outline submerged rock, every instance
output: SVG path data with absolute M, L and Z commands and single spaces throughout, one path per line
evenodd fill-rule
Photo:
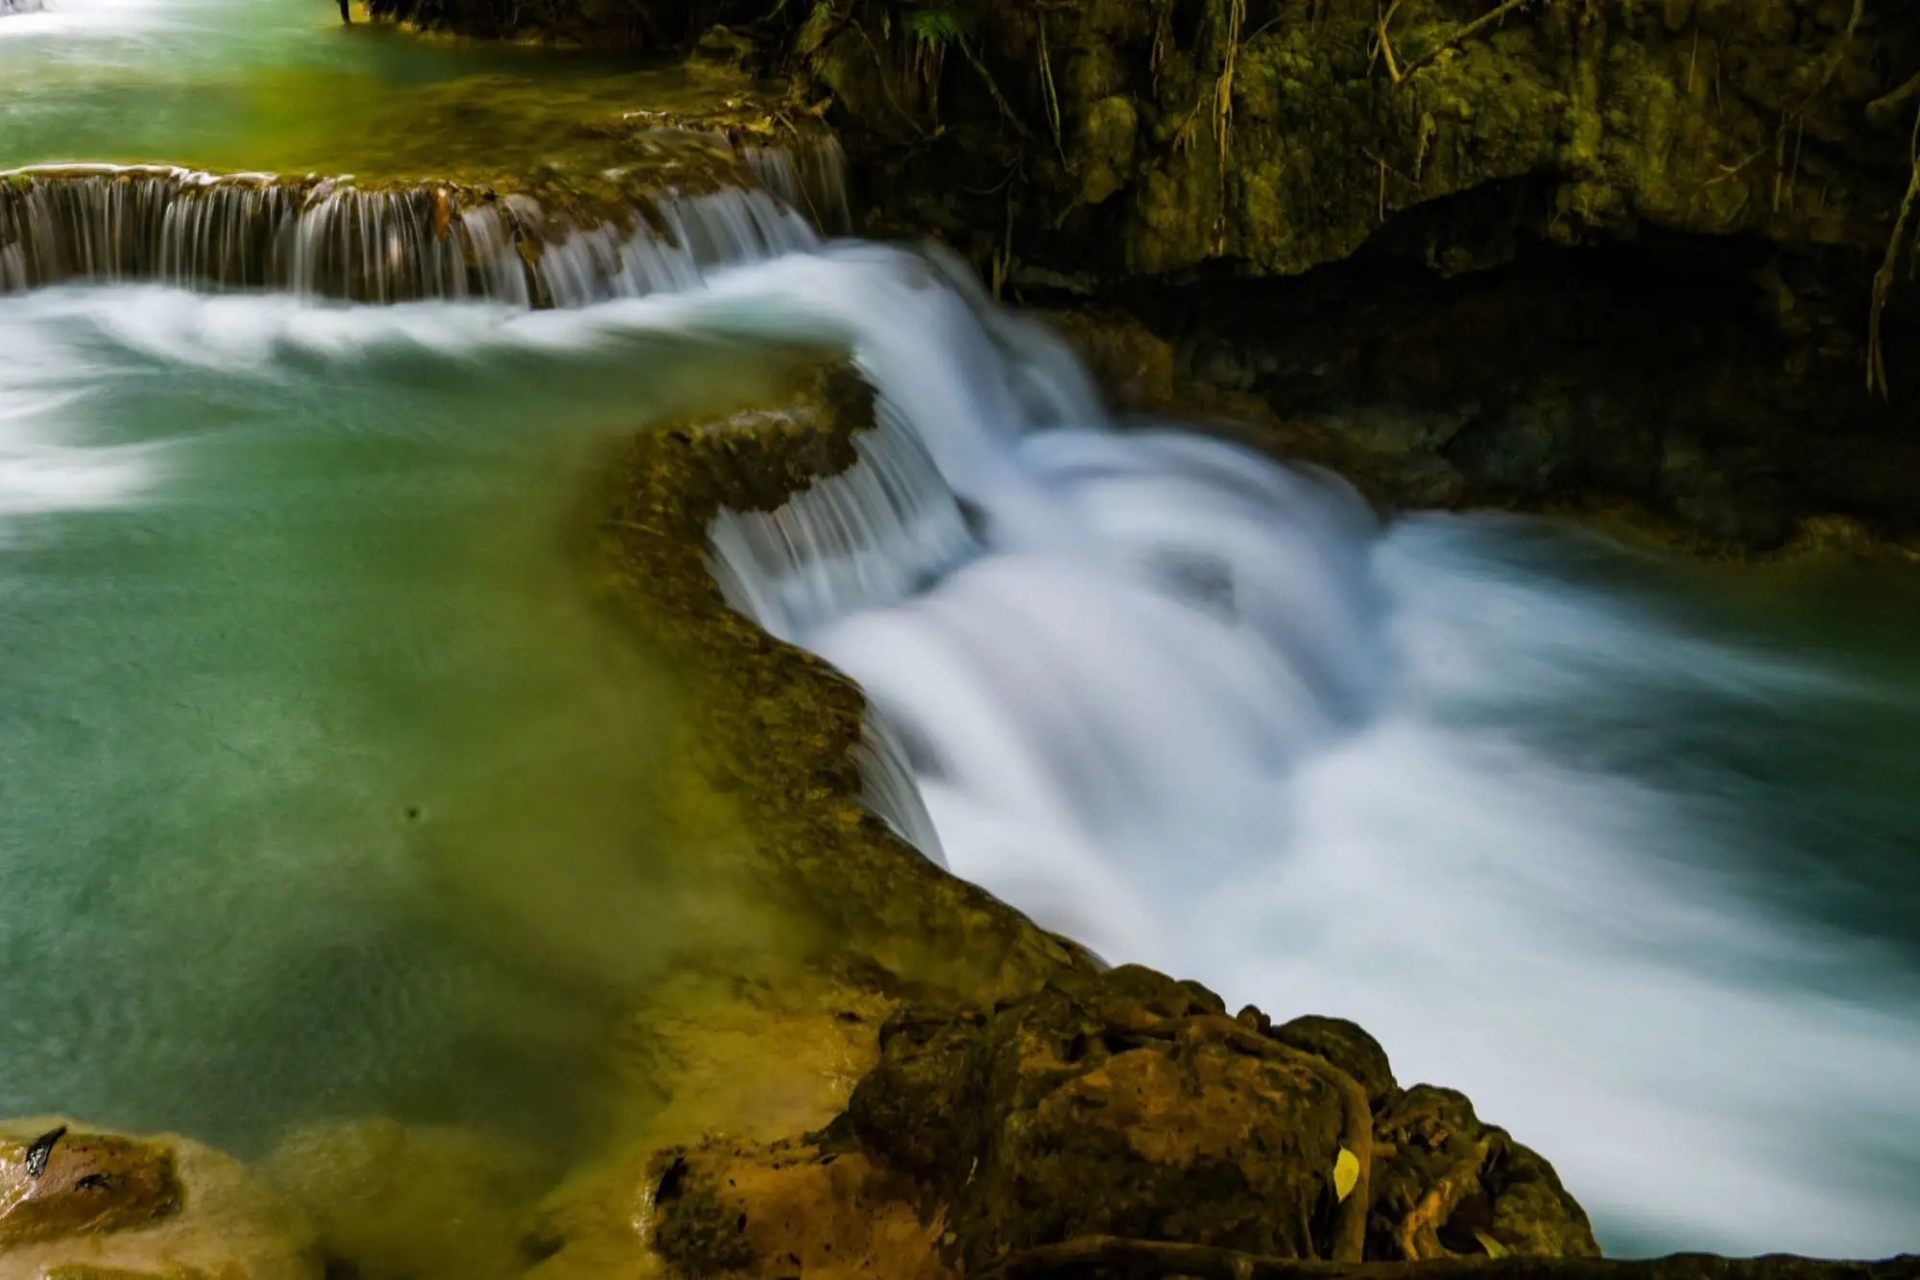
M 249 1280 L 321 1280 L 322 1265 L 312 1229 L 300 1213 L 250 1175 L 237 1159 L 179 1136 L 137 1137 L 95 1129 L 67 1119 L 42 1117 L 0 1122 L 0 1280 L 108 1280 L 194 1280 L 198 1277 L 246 1276 Z

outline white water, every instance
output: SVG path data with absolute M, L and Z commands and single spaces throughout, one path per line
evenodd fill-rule
M 820 485 L 781 513 L 724 518 L 714 535 L 723 581 L 740 607 L 856 676 L 916 753 L 927 804 L 951 867 L 1116 960 L 1145 960 L 1286 1016 L 1312 1011 L 1351 1016 L 1382 1036 L 1403 1077 L 1465 1088 L 1488 1116 L 1549 1155 L 1616 1245 L 1875 1255 L 1920 1246 L 1920 983 L 1873 942 L 1849 940 L 1742 899 L 1740 841 L 1763 846 L 1769 796 L 1734 773 L 1681 788 L 1609 763 L 1606 735 L 1571 751 L 1552 740 L 1638 705 L 1653 724 L 1701 701 L 1757 717 L 1810 700 L 1867 701 L 1883 695 L 1813 665 L 1691 635 L 1653 613 L 1500 561 L 1501 523 L 1422 517 L 1381 531 L 1345 487 L 1188 434 L 1113 430 L 1066 353 L 1038 328 L 992 310 L 918 259 L 853 247 L 831 259 L 787 258 L 674 308 L 675 322 L 736 332 L 786 331 L 848 342 L 882 393 L 886 424 L 858 473 Z
M 1286 1017 L 1316 1011 L 1356 1018 L 1384 1041 L 1403 1080 L 1451 1084 L 1553 1161 L 1615 1246 L 1878 1255 L 1916 1247 L 1920 1184 L 1920 992 L 1907 962 L 1759 903 L 1742 885 L 1745 841 L 1762 844 L 1767 795 L 1730 776 L 1687 788 L 1629 761 L 1593 723 L 1655 726 L 1702 703 L 1762 718 L 1770 708 L 1882 696 L 1816 664 L 1700 637 L 1653 611 L 1532 567 L 1512 549 L 1534 534 L 1498 521 L 1421 518 L 1381 529 L 1345 487 L 1186 433 L 1114 430 L 1069 355 L 1038 328 L 989 308 L 936 263 L 887 248 L 847 245 L 722 272 L 685 291 L 540 314 L 481 304 L 334 309 L 283 297 L 200 297 L 158 289 L 53 291 L 0 302 L 0 543 L 28 512 L 119 504 L 168 491 L 167 454 L 85 438 L 62 397 L 101 344 L 157 365 L 233 372 L 410 355 L 460 368 L 515 352 L 563 361 L 628 348 L 641 333 L 845 343 L 882 392 L 885 428 L 863 446 L 864 467 L 773 516 L 727 518 L 714 532 L 721 577 L 744 608 L 861 679 L 906 746 L 949 865 L 1116 960 L 1145 960 Z M 898 811 L 899 777 L 876 773 L 873 790 Z

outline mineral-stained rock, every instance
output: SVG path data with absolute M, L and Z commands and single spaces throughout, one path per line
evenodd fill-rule
M 0 1280 L 228 1280 L 321 1280 L 322 1266 L 311 1228 L 298 1212 L 250 1176 L 237 1159 L 175 1135 L 141 1138 L 106 1132 L 69 1119 L 40 1117 L 0 1122 Z
M 1054 972 L 1093 964 L 1084 949 L 1041 930 L 993 896 L 943 871 L 900 839 L 859 802 L 865 699 L 858 688 L 812 654 L 779 642 L 727 604 L 707 565 L 707 533 L 720 509 L 772 510 L 810 484 L 854 464 L 853 435 L 874 425 L 873 392 L 843 360 L 796 352 L 793 379 L 765 405 L 707 421 L 667 423 L 633 442 L 628 490 L 608 525 L 610 557 L 630 595 L 644 640 L 674 666 L 702 707 L 698 730 L 676 747 L 675 758 L 739 805 L 741 819 L 754 834 L 758 874 L 843 951 L 901 976 L 982 999 L 1029 989 Z

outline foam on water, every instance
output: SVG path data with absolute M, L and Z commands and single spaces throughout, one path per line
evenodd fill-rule
M 1379 524 L 1341 483 L 1177 430 L 1115 428 L 1066 349 L 1035 326 L 994 309 L 939 260 L 872 246 L 844 245 L 703 273 L 697 288 L 544 313 L 486 304 L 314 309 L 290 298 L 200 297 L 165 290 L 57 291 L 0 302 L 0 375 L 32 390 L 36 325 L 58 316 L 73 360 L 99 340 L 156 361 L 241 371 L 264 362 L 370 360 L 403 350 L 459 366 L 513 351 L 558 359 L 624 349 L 643 333 L 846 345 L 880 391 L 883 427 L 861 442 L 861 465 L 772 514 L 724 516 L 713 532 L 715 568 L 734 603 L 861 680 L 882 720 L 869 745 L 869 801 L 951 867 L 1116 960 L 1145 960 L 1283 1016 L 1315 1011 L 1354 1017 L 1383 1039 L 1403 1079 L 1450 1084 L 1554 1161 L 1614 1247 L 1875 1255 L 1911 1249 L 1920 1183 L 1920 986 L 1909 961 L 1766 904 L 1746 889 L 1747 855 L 1769 837 L 1766 786 L 1703 762 L 1693 777 L 1659 767 L 1663 726 L 1704 706 L 1763 725 L 1803 704 L 1886 698 L 1873 683 L 1697 632 L 1653 609 L 1534 567 L 1511 551 L 1532 526 L 1444 516 Z

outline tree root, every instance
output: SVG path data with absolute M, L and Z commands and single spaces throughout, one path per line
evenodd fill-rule
M 1458 1258 L 1435 1262 L 1342 1264 L 1273 1258 L 1228 1249 L 1090 1235 L 1013 1254 L 980 1275 L 980 1280 L 1062 1280 L 1098 1276 L 1108 1280 L 1170 1280 L 1174 1277 L 1194 1277 L 1198 1280 L 1702 1280 L 1911 1280 L 1920 1274 L 1920 1259 L 1906 1257 L 1880 1262 L 1829 1262 L 1779 1256 L 1745 1259 L 1723 1259 L 1684 1254 L 1666 1258 L 1625 1260 L 1593 1258 Z
M 1227 205 L 1227 185 L 1231 147 L 1232 113 L 1232 92 L 1241 37 L 1246 15 L 1247 0 L 1228 0 L 1228 31 L 1221 72 L 1216 83 L 1215 96 L 1215 114 L 1218 157 L 1219 211 L 1215 229 L 1215 252 L 1225 252 Z
M 1462 44 L 1510 14 L 1534 2 L 1534 0 L 1504 0 L 1493 9 L 1419 56 L 1396 68 L 1391 48 L 1386 36 L 1386 21 L 1391 19 L 1392 9 L 1380 26 L 1380 42 L 1386 58 L 1389 74 L 1395 84 L 1402 83 L 1419 70 L 1431 64 L 1443 53 Z
M 1874 276 L 1868 331 L 1868 389 L 1886 399 L 1891 393 L 1886 369 L 1882 325 L 1884 310 L 1893 288 L 1902 251 L 1908 240 L 1916 205 L 1920 200 L 1920 113 L 1917 113 L 1909 148 L 1911 175 L 1881 266 Z
M 1491 1140 L 1483 1139 L 1475 1144 L 1469 1155 L 1454 1166 L 1428 1191 L 1395 1229 L 1395 1241 L 1406 1261 L 1424 1261 L 1452 1256 L 1440 1242 L 1438 1234 L 1477 1179 L 1492 1149 Z
M 1037 13 L 1038 31 L 1039 67 L 1042 90 L 1054 141 L 1063 166 L 1067 163 L 1064 144 L 1061 111 L 1052 66 L 1046 30 L 1045 12 Z
M 1916 72 L 1913 76 L 1888 93 L 1870 102 L 1865 110 L 1870 123 L 1882 127 L 1892 126 L 1910 104 L 1920 99 L 1920 72 Z

